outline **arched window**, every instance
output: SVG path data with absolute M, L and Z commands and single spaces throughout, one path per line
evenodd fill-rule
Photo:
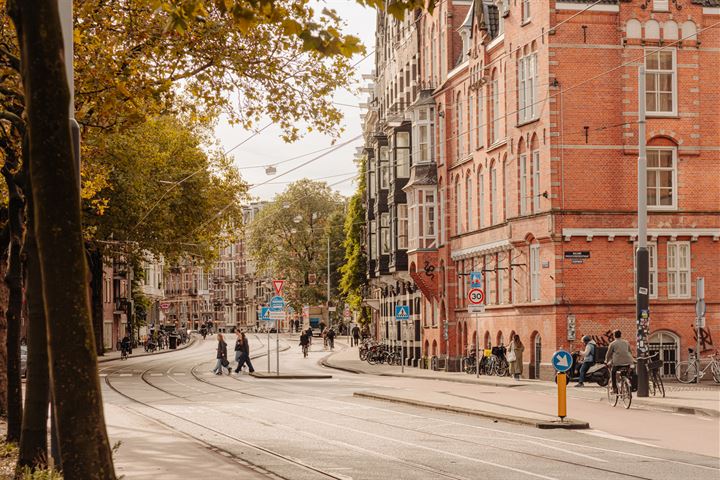
M 462 234 L 462 203 L 461 180 L 461 176 L 457 175 L 455 182 L 455 221 L 455 234 Z
M 473 231 L 473 226 L 472 217 L 473 213 L 472 192 L 472 177 L 469 171 L 468 171 L 466 179 L 466 231 Z
M 540 209 L 541 190 L 540 187 L 540 160 L 539 143 L 536 135 L 534 134 L 531 142 L 532 174 L 532 186 L 531 190 L 533 202 L 532 201 L 533 209 L 533 213 L 538 213 Z
M 485 193 L 484 174 L 481 168 L 478 174 L 478 226 L 479 228 L 483 228 L 485 225 Z
M 495 225 L 498 221 L 498 216 L 499 210 L 498 205 L 497 174 L 497 170 L 496 165 L 494 162 L 491 164 L 490 175 L 490 215 L 491 213 L 490 224 Z
M 697 41 L 697 29 L 696 24 L 692 21 L 687 21 L 682 24 L 682 38 L 692 41 Z
M 509 162 L 505 156 L 503 164 L 503 198 L 504 196 L 503 215 L 505 220 L 509 219 L 510 213 L 510 179 L 509 177 L 510 173 Z
M 483 115 L 483 102 L 485 97 L 482 94 L 483 90 L 479 89 L 476 97 L 477 105 L 476 120 L 476 129 L 475 133 L 476 141 L 476 148 L 482 147 L 484 143 L 483 138 L 483 125 L 485 121 Z
M 668 40 L 678 40 L 678 24 L 673 21 L 668 21 L 663 24 L 663 39 Z
M 473 124 L 475 120 L 474 111 L 474 100 L 472 95 L 468 95 L 468 119 L 467 132 L 468 153 L 471 154 L 475 147 L 474 143 L 475 136 L 473 130 Z
M 499 87 L 497 68 L 492 73 L 489 90 L 491 124 L 490 122 L 490 143 L 493 144 L 497 142 L 500 138 L 500 119 L 501 121 L 500 112 Z
M 518 212 L 520 216 L 528 214 L 528 160 L 526 151 L 524 138 L 521 138 L 518 145 Z
M 460 159 L 464 157 L 464 140 L 463 131 L 463 110 L 462 95 L 463 94 L 459 93 L 456 98 L 456 155 L 456 159 Z
M 642 25 L 638 20 L 634 19 L 629 19 L 626 25 L 626 38 L 638 39 L 642 38 Z
M 645 24 L 645 39 L 656 40 L 660 39 L 660 27 L 658 22 L 654 20 L 648 20 Z

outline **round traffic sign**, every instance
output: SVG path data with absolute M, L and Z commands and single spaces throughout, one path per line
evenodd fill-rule
M 483 304 L 485 297 L 484 291 L 478 288 L 474 288 L 470 290 L 469 289 L 467 297 L 470 304 L 477 305 Z
M 552 363 L 555 369 L 561 373 L 571 369 L 573 361 L 572 356 L 569 352 L 562 350 L 558 350 L 553 354 L 552 359 Z

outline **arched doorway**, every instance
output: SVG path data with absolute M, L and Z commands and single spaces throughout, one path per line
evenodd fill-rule
M 650 353 L 660 352 L 660 357 L 663 361 L 663 369 L 662 376 L 674 377 L 675 373 L 675 365 L 679 358 L 679 349 L 680 341 L 678 336 L 671 332 L 662 330 L 654 332 L 650 335 L 648 343 Z
M 532 336 L 532 344 L 533 348 L 531 376 L 536 379 L 540 378 L 541 359 L 542 353 L 542 342 L 540 334 L 538 332 L 534 332 Z

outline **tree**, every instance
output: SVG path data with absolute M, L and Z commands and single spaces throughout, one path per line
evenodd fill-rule
M 77 184 L 67 111 L 69 98 L 62 53 L 62 37 L 56 0 L 28 0 L 9 4 L 9 11 L 15 25 L 22 61 L 22 73 L 28 131 L 28 157 L 35 221 L 34 227 L 41 273 L 43 300 L 48 319 L 52 319 L 52 328 L 48 321 L 49 361 L 55 410 L 57 415 L 63 469 L 67 478 L 115 479 L 112 459 L 102 411 L 102 404 L 87 293 L 87 279 L 80 210 L 80 192 Z
M 359 312 L 361 321 L 369 321 L 369 316 L 366 309 L 362 307 L 363 289 L 366 284 L 367 260 L 364 241 L 365 209 L 364 204 L 366 187 L 365 183 L 364 166 L 361 164 L 360 183 L 356 192 L 351 198 L 348 204 L 347 215 L 345 219 L 344 230 L 345 237 L 343 242 L 344 252 L 344 262 L 340 270 L 342 277 L 340 281 L 340 291 L 345 300 L 355 312 Z
M 327 299 L 326 289 L 327 281 L 327 235 L 332 232 L 331 225 L 333 216 L 342 211 L 342 198 L 331 190 L 325 182 L 318 182 L 305 179 L 293 183 L 262 210 L 249 227 L 249 251 L 259 270 L 277 278 L 284 278 L 287 282 L 283 292 L 290 303 L 298 312 L 304 304 L 314 305 L 324 303 Z M 339 248 L 336 242 L 331 248 L 331 258 L 333 249 Z

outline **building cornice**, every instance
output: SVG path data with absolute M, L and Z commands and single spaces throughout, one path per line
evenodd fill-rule
M 637 229 L 631 228 L 563 228 L 563 237 L 566 242 L 571 240 L 574 237 L 585 237 L 588 242 L 592 241 L 594 237 L 607 237 L 608 241 L 612 241 L 617 237 L 628 237 L 630 241 L 634 241 L 637 237 Z M 649 228 L 647 236 L 655 241 L 658 237 L 669 237 L 672 239 L 679 237 L 691 237 L 691 241 L 696 241 L 700 236 L 708 237 L 712 237 L 714 241 L 720 241 L 720 228 Z

